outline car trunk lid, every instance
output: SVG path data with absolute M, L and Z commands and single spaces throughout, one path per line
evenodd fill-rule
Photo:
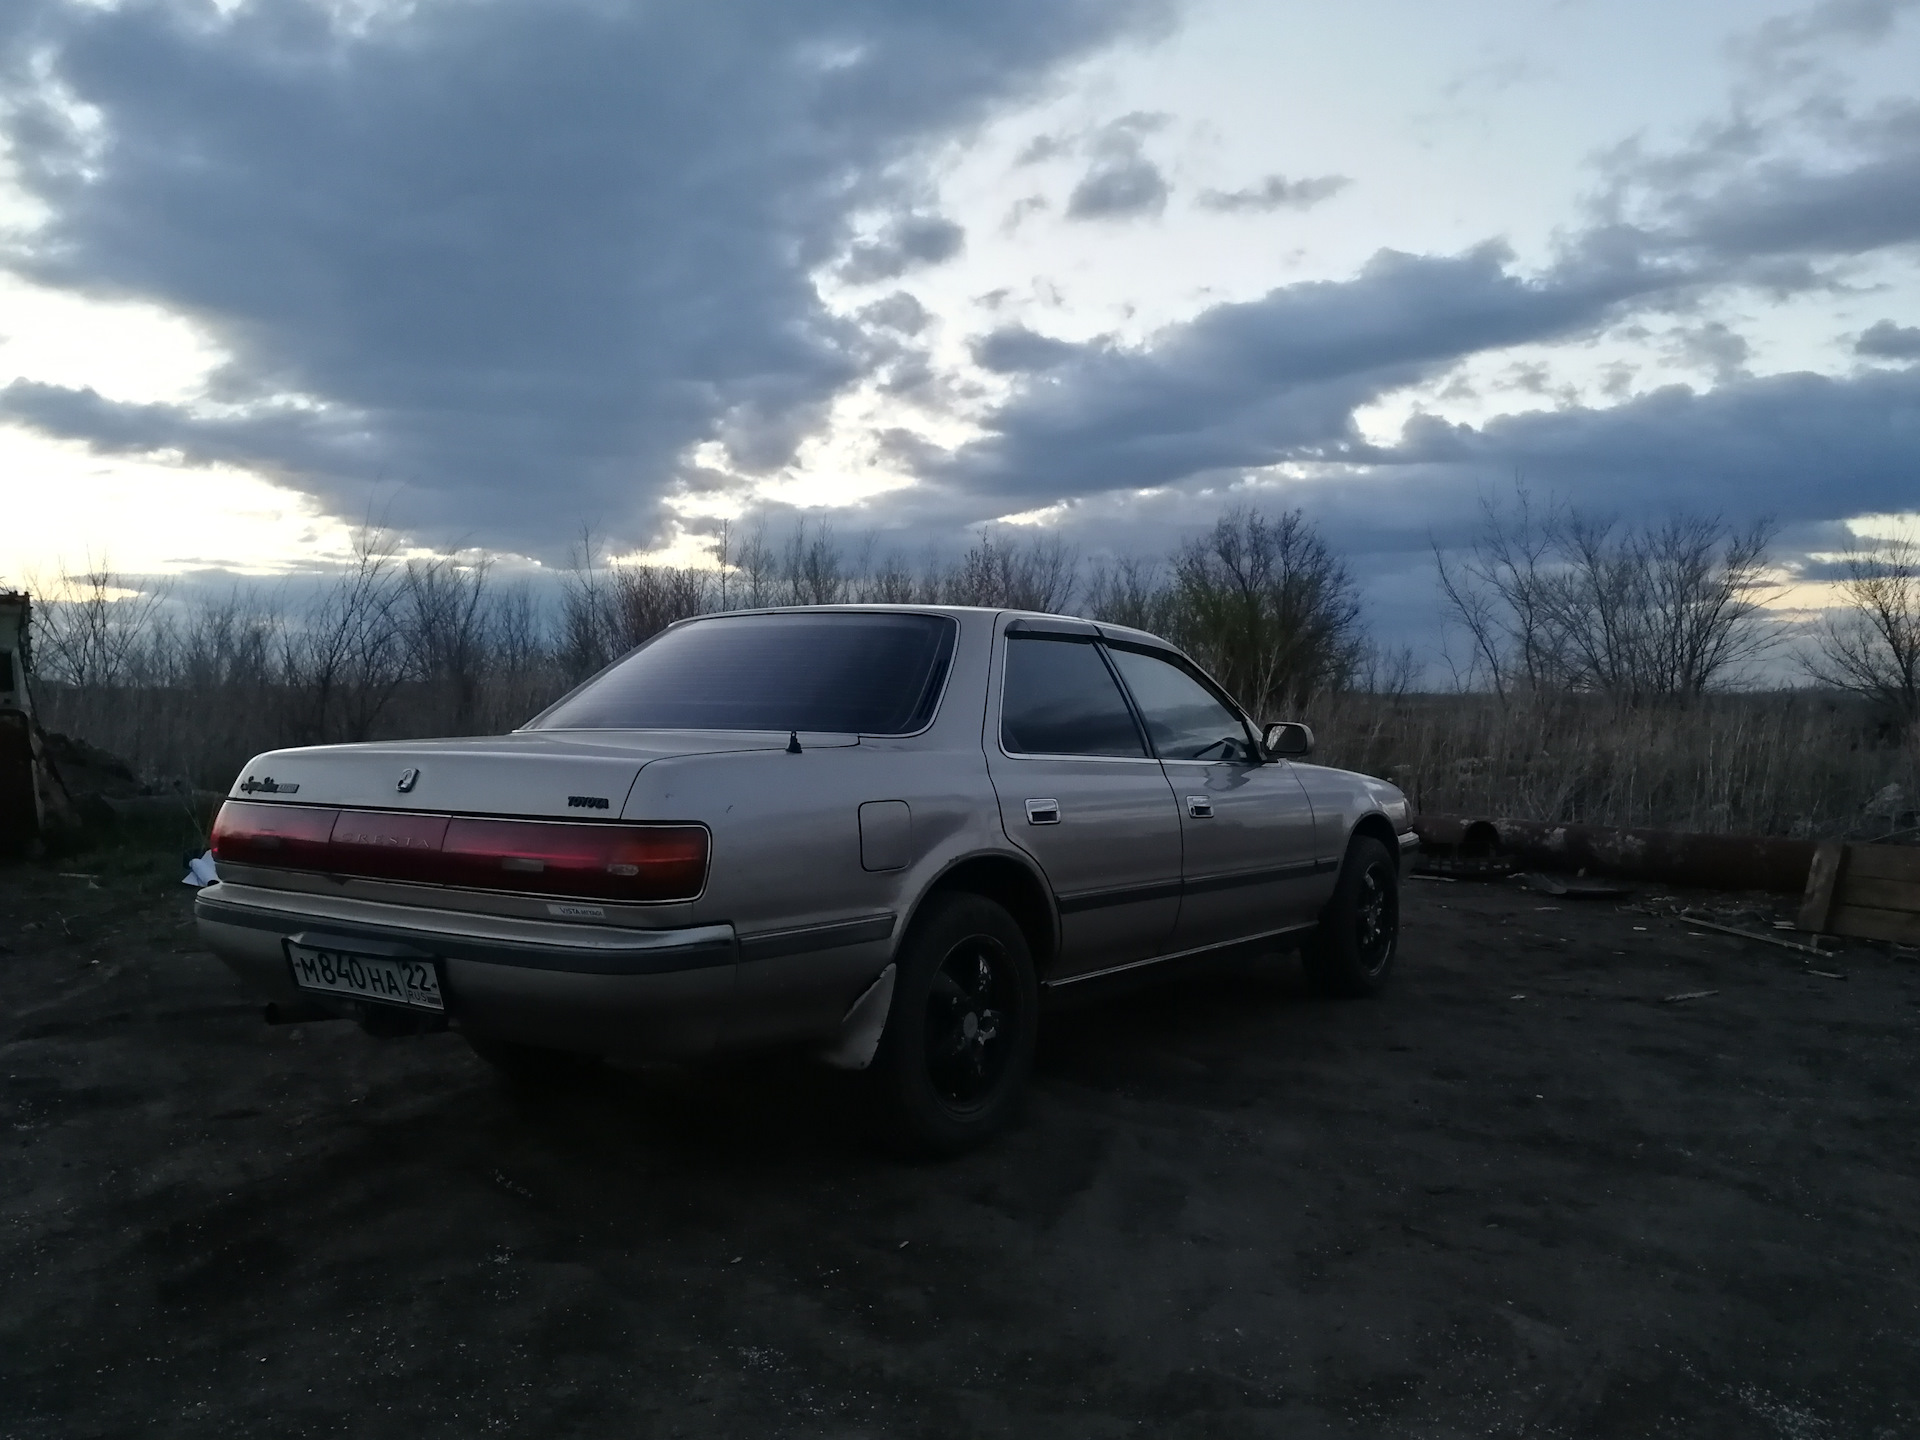
M 280 750 L 255 757 L 236 780 L 229 795 L 240 800 L 437 813 L 586 819 L 622 817 L 635 778 L 646 762 L 665 757 L 785 748 L 790 737 L 769 732 L 687 731 L 523 731 L 504 736 L 367 743 Z M 854 735 L 808 734 L 797 737 L 804 750 L 857 744 Z

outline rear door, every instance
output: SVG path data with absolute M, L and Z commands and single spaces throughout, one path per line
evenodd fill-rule
M 1007 629 L 1000 658 L 998 703 L 989 709 L 986 753 L 1006 835 L 1036 860 L 1056 895 L 1062 926 L 1063 951 L 1048 979 L 1098 971 L 1157 956 L 1168 948 L 1178 912 L 1181 877 L 1181 826 L 1172 790 L 1159 763 L 1154 760 L 1090 625 L 1016 620 Z
M 1109 652 L 1144 722 L 1178 804 L 1184 839 L 1183 896 L 1172 949 L 1184 950 L 1273 932 L 1310 921 L 1324 899 L 1325 883 L 1316 860 L 1314 814 L 1306 793 L 1287 761 L 1261 761 L 1250 729 L 1206 678 L 1174 653 L 1110 642 Z

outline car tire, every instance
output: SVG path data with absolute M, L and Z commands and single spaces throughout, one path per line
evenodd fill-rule
M 1302 961 L 1309 981 L 1320 994 L 1344 997 L 1366 997 L 1378 993 L 1389 979 L 1397 950 L 1399 915 L 1399 866 L 1385 844 L 1369 836 L 1359 836 L 1350 843 L 1334 893 L 1302 948 Z
M 490 1065 L 513 1086 L 529 1090 L 551 1090 L 580 1082 L 592 1074 L 597 1063 L 593 1057 L 462 1031 L 463 1038 L 476 1055 Z
M 980 895 L 953 892 L 929 899 L 896 957 L 898 971 L 887 1024 L 865 1079 L 880 1139 L 898 1153 L 922 1157 L 954 1155 L 983 1142 L 1011 1121 L 1023 1102 L 1031 1070 L 1038 1018 L 1038 992 L 1027 938 L 1006 909 Z

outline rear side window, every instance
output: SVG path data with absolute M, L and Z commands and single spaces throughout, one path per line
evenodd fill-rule
M 1084 641 L 1008 635 L 1000 737 L 1008 753 L 1142 757 L 1147 755 L 1139 731 L 1113 676 L 1093 643 Z
M 910 734 L 929 724 L 946 677 L 958 626 L 948 616 L 906 614 L 804 613 L 713 618 L 666 630 L 531 722 L 529 729 L 693 729 L 843 732 L 876 735 Z
M 1110 652 L 1140 711 L 1157 752 L 1161 759 L 1239 760 L 1252 758 L 1252 746 L 1245 725 L 1212 691 L 1182 667 L 1156 655 L 1117 647 Z

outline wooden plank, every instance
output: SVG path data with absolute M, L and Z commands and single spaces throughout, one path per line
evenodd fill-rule
M 1847 845 L 1846 875 L 1858 875 L 1878 879 L 1920 884 L 1920 846 L 1905 846 L 1870 844 Z
M 1827 954 L 1816 946 L 1774 935 L 1764 934 L 1727 925 L 1683 910 L 1680 917 L 1684 923 L 1749 940 L 1789 949 L 1825 958 Z
M 1912 914 L 1920 912 L 1920 883 L 1868 877 L 1849 871 L 1839 888 L 1838 904 L 1852 907 L 1864 907 Z
M 1883 940 L 1910 945 L 1920 945 L 1920 915 L 1865 907 L 1843 905 L 1834 907 L 1828 926 L 1830 933 Z
M 1846 865 L 1848 847 L 1835 842 L 1826 842 L 1817 847 L 1810 866 L 1803 903 L 1797 923 L 1800 930 L 1813 932 L 1827 931 L 1837 883 Z

